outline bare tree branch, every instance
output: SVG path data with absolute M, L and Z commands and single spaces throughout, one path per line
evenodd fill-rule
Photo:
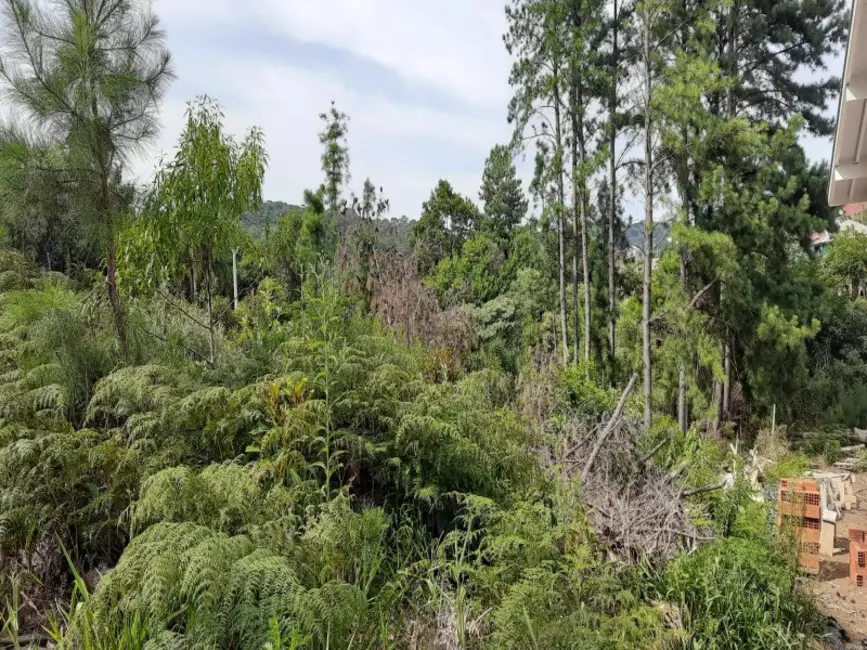
M 621 418 L 627 401 L 634 389 L 638 379 L 638 373 L 632 375 L 632 378 L 624 391 L 612 416 L 605 428 L 599 436 L 595 446 L 581 473 L 582 479 L 586 479 L 592 469 L 595 462 L 604 444 L 619 423 Z

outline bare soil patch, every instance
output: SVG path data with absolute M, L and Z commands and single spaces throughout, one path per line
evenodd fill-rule
M 854 582 L 849 579 L 849 549 L 848 532 L 850 528 L 854 528 L 867 530 L 867 474 L 854 475 L 854 488 L 858 502 L 855 508 L 845 513 L 842 520 L 837 523 L 835 547 L 843 550 L 831 558 L 822 558 L 819 577 L 811 582 L 812 592 L 822 613 L 837 620 L 851 638 L 850 648 L 863 649 L 867 640 L 867 588 L 857 588 Z

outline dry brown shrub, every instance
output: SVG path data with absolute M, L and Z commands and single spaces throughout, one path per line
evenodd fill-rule
M 599 538 L 607 543 L 610 553 L 619 560 L 631 563 L 643 558 L 654 560 L 667 560 L 684 551 L 693 549 L 699 541 L 710 539 L 710 532 L 694 526 L 691 507 L 676 483 L 676 474 L 665 475 L 644 460 L 635 443 L 642 430 L 641 422 L 624 417 L 615 425 L 589 471 L 583 476 L 589 458 L 607 422 L 594 422 L 579 415 L 567 418 L 558 432 L 559 441 L 551 455 L 566 481 L 581 476 L 583 499 L 590 509 L 592 522 Z

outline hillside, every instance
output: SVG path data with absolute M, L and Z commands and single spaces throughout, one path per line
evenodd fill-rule
M 149 0 L 0 0 L 0 218 L 0 650 L 827 650 L 863 636 L 863 607 L 840 554 L 798 536 L 802 529 L 826 542 L 829 528 L 794 511 L 799 497 L 776 498 L 818 467 L 846 468 L 857 475 L 855 501 L 833 491 L 847 477 L 819 477 L 841 510 L 829 518 L 818 485 L 803 490 L 823 520 L 840 516 L 838 534 L 863 522 L 867 452 L 852 436 L 867 426 L 867 235 L 853 228 L 832 238 L 821 256 L 809 254 L 810 235 L 831 227 L 827 167 L 809 161 L 803 135 L 830 133 L 826 110 L 840 84 L 823 67 L 845 43 L 845 2 L 583 2 L 536 0 L 473 4 L 391 3 L 386 17 L 372 0 L 353 0 L 351 13 L 324 2 L 224 4 L 221 11 L 179 11 Z M 159 140 L 156 126 L 166 110 L 177 142 L 145 192 L 135 182 L 128 162 Z M 677 204 L 687 214 L 671 247 L 669 223 L 656 226 L 653 254 L 641 255 L 642 224 L 619 224 L 631 193 L 644 194 L 647 219 L 665 220 Z M 279 79 L 249 35 L 278 33 L 286 20 L 305 31 L 305 48 L 285 48 Z M 266 187 L 291 175 L 312 180 L 301 205 L 261 200 Z M 375 41 L 394 44 L 395 25 L 405 42 L 377 50 L 376 71 L 332 55 L 335 35 L 351 54 Z M 177 88 L 218 87 L 230 105 L 203 94 L 182 105 L 169 91 L 177 70 L 197 72 Z M 391 198 L 417 199 L 418 221 L 389 217 Z M 350 116 L 324 93 L 347 88 L 355 109 L 379 112 Z M 172 43 L 195 42 L 172 53 L 155 11 L 171 15 Z M 532 184 L 522 183 L 518 146 L 533 156 Z M 512 67 L 507 76 L 489 74 L 502 46 Z
M 302 210 L 304 208 L 280 201 L 265 201 L 259 210 L 244 213 L 241 218 L 242 226 L 256 241 L 262 242 L 268 234 L 273 232 L 281 217 L 291 210 Z M 386 216 L 375 220 L 374 227 L 377 248 L 394 251 L 407 255 L 411 252 L 410 244 L 413 222 L 405 217 L 395 218 Z M 350 228 L 357 227 L 360 222 L 360 217 L 351 209 L 341 214 L 338 227 L 338 232 L 341 236 L 347 233 Z
M 273 232 L 280 218 L 284 215 L 291 209 L 300 209 L 299 207 L 280 201 L 265 201 L 259 209 L 253 212 L 247 212 L 242 215 L 241 220 L 242 224 L 245 229 L 255 240 L 260 241 L 264 239 L 266 233 Z

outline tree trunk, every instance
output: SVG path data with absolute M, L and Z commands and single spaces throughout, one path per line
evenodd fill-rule
M 685 364 L 681 362 L 679 370 L 678 395 L 678 423 L 681 431 L 686 432 L 689 427 L 686 382 L 686 375 Z M 685 291 L 687 286 L 687 269 L 685 252 L 682 249 L 680 259 L 680 278 Z
M 563 364 L 567 365 L 569 361 L 569 352 L 566 291 L 566 268 L 565 264 L 566 250 L 565 245 L 564 192 L 562 153 L 561 102 L 557 68 L 555 67 L 554 103 L 555 125 L 555 140 L 556 148 L 555 159 L 557 179 L 558 204 L 557 209 L 559 237 L 559 267 L 560 317 L 562 332 L 562 354 Z
M 652 146 L 651 95 L 652 90 L 649 16 L 645 16 L 643 31 L 643 49 L 645 78 L 644 83 L 644 128 L 645 132 L 644 155 L 644 184 L 645 194 L 644 249 L 643 304 L 642 330 L 644 383 L 644 425 L 648 431 L 652 423 L 652 360 L 650 322 L 651 318 L 651 295 L 654 217 L 653 212 L 653 150 Z
M 581 183 L 580 204 L 582 261 L 584 286 L 584 312 L 585 322 L 584 355 L 585 361 L 589 362 L 591 357 L 592 304 L 589 254 L 586 188 L 583 179 Z M 579 131 L 579 149 L 582 165 L 585 161 L 586 154 L 583 131 L 583 126 Z M 583 108 L 582 110 L 582 122 L 583 120 Z
M 688 152 L 681 162 L 677 175 L 680 189 L 683 212 L 684 225 L 688 228 L 692 225 L 691 212 L 690 189 L 689 183 L 690 173 L 689 163 L 690 159 Z M 686 381 L 686 363 L 681 361 L 678 380 L 678 424 L 681 431 L 686 432 L 689 427 L 689 422 Z M 680 251 L 680 280 L 685 295 L 689 294 L 687 251 L 685 247 L 681 246 Z M 689 128 L 683 125 L 681 135 L 685 150 L 689 152 Z
M 722 386 L 719 412 L 722 422 L 728 421 L 730 414 L 731 392 L 732 350 L 729 328 L 726 324 L 724 332 L 723 357 L 724 375 Z M 736 79 L 738 72 L 737 58 L 738 54 L 738 20 L 739 2 L 735 0 L 729 9 L 727 30 L 729 43 L 729 55 L 728 70 L 732 80 Z M 737 112 L 736 101 L 736 87 L 734 82 L 728 90 L 726 101 L 726 115 L 729 120 L 733 120 Z M 720 292 L 720 306 L 722 306 L 723 296 L 726 287 L 722 285 Z
M 737 60 L 738 52 L 738 20 L 739 4 L 738 0 L 734 0 L 731 4 L 728 15 L 727 34 L 729 48 L 728 57 L 728 70 L 731 80 L 735 80 L 738 74 L 738 64 Z M 726 112 L 728 119 L 734 119 L 736 112 L 736 86 L 734 82 L 728 90 L 726 100 Z
M 109 299 L 112 311 L 116 334 L 118 341 L 124 360 L 129 362 L 131 357 L 130 354 L 129 343 L 126 326 L 126 320 L 117 284 L 117 276 L 116 253 L 113 239 L 109 245 L 106 255 L 107 259 L 107 280 Z
M 191 290 L 191 303 L 195 304 L 197 300 L 198 293 L 195 264 L 191 258 L 190 269 L 190 278 L 191 282 L 190 286 Z
M 581 260 L 581 268 L 584 279 L 584 361 L 590 361 L 590 333 L 592 326 L 592 306 L 590 302 L 590 261 L 587 249 L 587 194 L 583 178 L 583 168 L 587 155 L 584 139 L 584 93 L 579 79 L 573 79 L 573 97 L 571 102 L 572 116 L 572 181 L 574 202 L 576 235 L 580 230 Z M 577 263 L 579 242 L 577 236 L 575 242 L 575 264 L 573 268 L 573 288 L 575 295 L 575 361 L 578 362 L 578 274 Z
M 715 437 L 719 435 L 720 431 L 723 397 L 723 382 L 716 378 L 713 385 L 712 407 L 713 405 L 713 420 L 711 424 L 710 431 L 711 435 Z M 722 349 L 724 344 L 720 344 L 720 352 L 721 356 L 725 356 L 724 350 Z
M 573 363 L 577 365 L 579 360 L 580 338 L 580 330 L 578 284 L 578 270 L 580 226 L 579 204 L 580 200 L 577 181 L 578 169 L 577 141 L 574 135 L 577 125 L 577 117 L 575 113 L 574 100 L 574 95 L 570 107 L 573 135 L 571 145 L 572 152 L 573 204 L 573 234 L 572 279 L 573 315 L 574 342 L 573 347 Z
M 686 373 L 684 365 L 682 363 L 679 372 L 678 410 L 678 424 L 682 432 L 687 432 L 689 428 L 689 418 L 686 385 Z
M 728 421 L 730 417 L 731 393 L 732 361 L 732 350 L 730 342 L 730 336 L 727 330 L 723 353 L 724 361 L 724 374 L 722 404 L 722 417 L 723 421 Z
M 579 360 L 580 338 L 580 330 L 578 284 L 578 271 L 580 224 L 579 204 L 582 200 L 579 191 L 578 180 L 579 168 L 578 139 L 579 119 L 576 108 L 578 100 L 577 83 L 574 71 L 572 71 L 570 82 L 569 97 L 569 110 L 572 130 L 571 145 L 571 152 L 573 227 L 572 284 L 574 341 L 573 348 L 573 363 L 577 365 Z
M 616 154 L 617 124 L 616 119 L 619 60 L 618 41 L 619 18 L 618 13 L 618 0 L 614 0 L 612 32 L 613 43 L 612 54 L 612 65 L 611 96 L 609 102 L 609 118 L 611 122 L 609 137 L 610 155 L 609 181 L 610 185 L 610 200 L 608 220 L 608 280 L 609 360 L 612 385 L 616 382 L 616 334 L 617 312 L 616 287 L 616 244 L 615 239 L 617 212 L 616 208 L 617 196 L 617 175 Z
M 107 244 L 106 258 L 108 291 L 116 333 L 123 358 L 127 362 L 131 361 L 126 319 L 117 283 L 116 240 L 110 186 L 111 162 L 111 153 L 105 149 L 105 141 L 100 138 L 97 145 L 92 149 L 99 171 L 99 187 L 98 210 L 105 222 L 103 226 L 107 229 L 109 240 Z M 93 79 L 88 79 L 84 86 L 86 92 L 90 92 L 90 105 L 92 126 L 99 129 L 101 121 L 98 108 L 96 84 Z
M 212 267 L 210 252 L 206 254 L 206 262 L 205 266 L 206 272 L 206 288 L 207 308 L 209 343 L 209 361 L 212 366 L 216 358 L 216 346 L 212 302 Z
M 570 67 L 569 105 L 572 131 L 571 147 L 572 151 L 573 215 L 575 238 L 573 245 L 573 283 L 575 346 L 573 357 L 577 364 L 579 356 L 579 306 L 577 286 L 577 261 L 580 250 L 584 291 L 584 360 L 589 362 L 591 355 L 592 312 L 587 225 L 587 191 L 584 179 L 586 156 L 586 146 L 584 130 L 585 122 L 584 91 L 581 66 L 582 62 L 572 56 Z M 574 11 L 571 16 L 576 31 L 581 30 L 583 17 Z

